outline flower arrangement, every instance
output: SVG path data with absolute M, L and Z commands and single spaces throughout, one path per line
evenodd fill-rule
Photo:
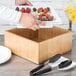
M 67 13 L 69 20 L 69 30 L 72 31 L 72 22 L 75 21 L 76 21 L 76 8 L 75 8 L 71 5 L 69 5 L 65 10 L 66 14 Z

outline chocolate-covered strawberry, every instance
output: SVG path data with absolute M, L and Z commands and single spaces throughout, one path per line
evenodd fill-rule
M 47 9 L 48 13 L 50 10 L 50 8 L 48 6 Z
M 42 16 L 40 20 L 43 21 L 47 21 L 48 19 L 47 20 L 46 16 Z
M 43 12 L 43 8 L 39 8 L 37 11 L 39 12 L 37 13 Z
M 38 10 L 35 8 L 33 8 L 33 11 L 36 12 Z
M 19 11 L 19 7 L 15 7 L 17 8 L 14 10 Z
M 38 12 L 38 16 L 42 16 L 44 12 L 40 12 L 39 14 Z
M 45 15 L 47 18 L 51 15 L 47 13 Z
M 48 21 L 53 21 L 54 17 L 52 16 L 48 16 Z
M 47 13 L 48 12 L 46 8 L 42 11 L 45 13 Z

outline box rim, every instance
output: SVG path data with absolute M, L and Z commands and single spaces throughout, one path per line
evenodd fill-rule
M 25 38 L 22 36 L 20 36 L 14 33 L 10 32 L 8 30 L 4 32 L 7 33 L 7 32 L 19 37 L 20 37 L 24 39 L 26 39 L 38 44 L 37 42 L 27 38 Z
M 53 37 L 54 38 L 50 38 L 46 40 L 39 43 L 39 44 L 46 41 L 54 39 L 60 36 L 63 36 L 65 34 L 65 35 L 71 33 L 72 35 L 72 32 L 68 32 L 68 33 L 61 34 L 61 35 Z
M 50 39 L 52 39 L 63 35 L 68 33 L 72 33 L 73 32 L 62 28 L 59 29 L 61 29 L 67 31 L 64 33 L 51 38 L 49 38 L 43 41 L 37 42 L 39 41 L 35 41 L 30 39 L 16 34 L 12 32 L 9 31 L 13 30 L 18 28 L 14 28 L 12 29 L 7 30 L 4 32 L 8 32 L 13 34 L 19 37 L 29 40 L 38 44 L 39 44 Z M 53 28 L 59 28 L 59 27 L 54 26 Z M 17 29 L 21 29 L 23 28 L 19 28 Z M 46 29 L 48 28 L 43 28 Z M 26 27 L 25 29 L 27 29 Z M 42 27 L 41 29 L 43 29 Z M 50 29 L 50 28 L 49 27 L 49 29 Z

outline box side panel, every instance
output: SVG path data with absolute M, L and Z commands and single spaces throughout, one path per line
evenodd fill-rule
M 7 31 L 17 35 L 28 38 L 28 39 L 33 40 L 37 39 L 38 33 L 38 31 L 34 31 L 30 29 L 22 28 L 15 28 Z
M 67 53 L 67 52 L 72 50 L 72 33 L 70 32 L 62 35 L 49 40 L 48 47 L 48 58 L 49 58 L 57 54 L 62 54 Z
M 40 45 L 39 58 L 40 56 L 39 60 L 40 58 L 40 63 L 45 62 L 43 61 L 47 60 L 53 56 L 57 54 L 63 54 L 69 52 L 67 51 L 71 51 L 72 47 L 72 34 L 73 33 L 69 32 L 68 33 L 61 35 L 51 39 L 41 42 Z
M 48 40 L 41 42 L 39 46 L 39 63 L 41 63 L 47 60 L 48 58 Z
M 39 57 L 38 54 L 39 56 L 38 47 L 39 49 L 38 45 L 39 47 L 38 43 L 36 43 L 28 39 L 21 37 L 9 32 L 5 32 L 5 46 L 11 49 L 13 53 L 17 55 L 27 59 L 38 64 L 39 62 Z
M 55 27 L 51 28 L 42 28 L 38 30 L 38 38 L 42 40 L 42 41 L 52 38 L 59 36 L 63 34 L 65 34 L 69 32 L 69 31 L 61 28 Z

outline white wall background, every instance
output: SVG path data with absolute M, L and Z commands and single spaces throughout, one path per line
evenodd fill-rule
M 68 20 L 66 15 L 65 14 L 64 9 L 67 5 L 72 4 L 76 5 L 76 0 L 30 0 L 28 1 L 33 1 L 31 2 L 36 4 L 39 3 L 43 2 L 41 3 L 46 3 L 52 5 L 52 6 L 56 11 L 60 17 L 63 23 L 62 25 L 56 25 L 56 26 L 67 29 L 68 27 Z M 0 20 L 0 34 L 3 34 L 5 30 L 10 29 L 15 27 L 16 26 L 10 25 L 5 21 L 1 19 Z M 15 4 L 15 1 L 13 0 L 0 0 L 0 3 L 6 5 L 8 7 L 13 8 Z M 73 30 L 76 31 L 76 22 L 74 22 L 73 25 Z

